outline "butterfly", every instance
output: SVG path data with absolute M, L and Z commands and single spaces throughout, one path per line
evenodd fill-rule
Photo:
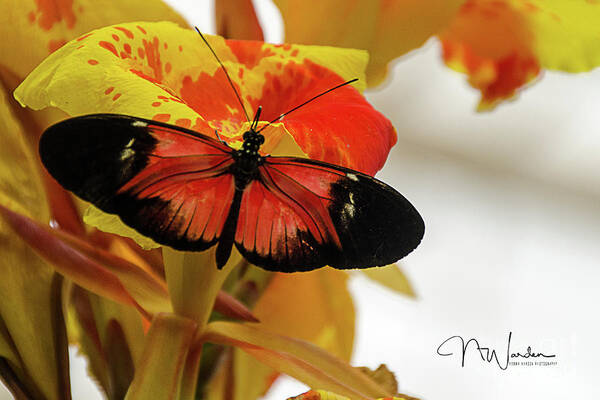
M 289 272 L 312 270 L 327 265 L 340 269 L 383 266 L 401 259 L 418 246 L 424 234 L 424 222 L 412 204 L 393 188 L 370 176 L 345 167 L 310 159 L 261 155 L 260 150 L 264 137 L 257 128 L 260 117 L 260 106 L 248 130 L 243 135 L 243 145 L 236 150 L 223 141 L 189 129 L 156 121 L 118 114 L 94 114 L 67 119 L 48 128 L 41 137 L 39 145 L 41 160 L 48 171 L 63 187 L 108 213 L 115 214 L 127 225 L 160 244 L 184 251 L 203 251 L 216 245 L 216 264 L 219 269 L 227 263 L 234 245 L 246 260 L 267 270 Z M 316 98 L 353 80 L 321 93 Z M 280 115 L 279 119 L 306 103 Z

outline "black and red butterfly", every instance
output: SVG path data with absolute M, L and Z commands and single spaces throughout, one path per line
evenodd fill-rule
M 41 138 L 39 148 L 42 162 L 53 177 L 64 187 L 107 213 L 117 214 L 123 222 L 159 243 L 179 250 L 203 251 L 217 244 L 216 263 L 220 269 L 229 259 L 233 245 L 251 263 L 269 270 L 288 272 L 311 270 L 327 265 L 340 269 L 383 266 L 401 259 L 418 246 L 424 233 L 424 223 L 418 212 L 400 193 L 377 179 L 354 170 L 320 161 L 290 157 L 262 156 L 258 151 L 265 138 L 257 129 L 260 107 L 238 151 L 223 142 L 185 128 L 126 115 L 96 114 L 68 119 L 48 128 Z

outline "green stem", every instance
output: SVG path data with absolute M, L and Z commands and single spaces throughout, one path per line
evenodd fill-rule
M 165 274 L 174 313 L 196 321 L 198 325 L 198 333 L 201 334 L 213 309 L 215 299 L 227 276 L 235 265 L 239 262 L 241 256 L 234 251 L 227 264 L 220 270 L 216 267 L 215 256 L 215 247 L 205 252 L 181 252 L 166 247 L 162 249 L 165 266 Z
M 218 293 L 231 270 L 239 263 L 241 257 L 235 250 L 226 265 L 220 270 L 216 267 L 215 254 L 216 246 L 206 252 L 181 252 L 165 247 L 163 253 L 166 280 L 174 313 L 181 316 L 194 320 L 197 324 L 196 338 L 200 338 L 209 320 Z M 197 340 L 190 346 L 182 373 L 178 396 L 178 400 L 194 400 L 195 398 L 202 351 L 202 342 Z

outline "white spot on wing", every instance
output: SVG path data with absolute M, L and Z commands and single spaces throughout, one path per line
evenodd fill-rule
M 137 120 L 133 122 L 132 121 L 132 126 L 137 127 L 147 127 L 148 125 L 147 123 L 142 121 Z
M 349 179 L 354 181 L 358 181 L 358 177 L 355 174 L 351 173 L 347 173 L 346 175 Z
M 126 161 L 128 158 L 132 157 L 135 153 L 135 151 L 128 147 L 125 147 L 121 152 L 120 157 L 122 161 Z
M 355 208 L 352 204 L 346 203 L 344 206 L 344 214 L 350 219 L 352 219 L 354 217 L 355 213 Z

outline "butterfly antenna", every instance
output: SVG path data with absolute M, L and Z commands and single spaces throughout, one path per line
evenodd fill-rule
M 196 26 L 195 29 L 198 33 L 219 64 L 221 68 L 224 72 L 231 87 L 232 88 L 248 122 L 250 123 L 250 121 L 248 113 L 239 94 L 236 89 L 230 76 L 227 70 L 213 49 L 199 29 Z
M 354 78 L 329 89 L 311 98 L 310 99 L 280 115 L 276 118 L 269 122 L 259 130 L 256 132 L 258 133 L 265 129 L 265 128 L 278 121 L 282 119 L 283 117 L 300 108 L 314 100 L 334 90 L 352 83 L 358 81 L 358 78 Z
M 262 110 L 262 106 L 259 106 L 252 122 L 251 127 L 250 125 L 250 130 L 254 130 L 258 124 L 258 123 L 260 119 L 260 115 Z

